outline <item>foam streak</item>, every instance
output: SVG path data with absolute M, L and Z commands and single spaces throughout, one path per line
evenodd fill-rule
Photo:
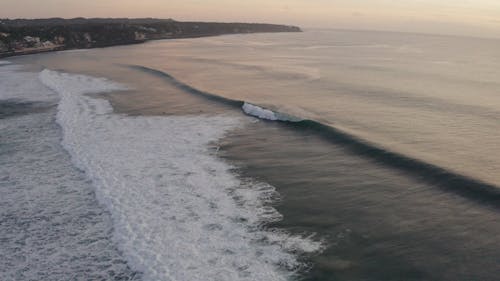
M 222 116 L 207 116 L 131 117 L 113 114 L 111 106 L 106 100 L 88 97 L 84 94 L 124 89 L 123 87 L 106 80 L 77 75 L 71 75 L 45 70 L 40 75 L 41 81 L 61 95 L 57 120 L 64 132 L 63 144 L 70 153 L 75 164 L 86 173 L 96 187 L 98 198 L 111 212 L 115 227 L 115 237 L 133 269 L 144 273 L 145 280 L 287 280 L 300 265 L 294 252 L 304 252 L 320 250 L 321 244 L 278 231 L 265 231 L 260 227 L 263 222 L 276 220 L 281 217 L 275 210 L 265 205 L 274 193 L 274 189 L 266 184 L 250 182 L 245 184 L 230 172 L 231 167 L 211 154 L 208 145 L 239 124 L 241 120 Z

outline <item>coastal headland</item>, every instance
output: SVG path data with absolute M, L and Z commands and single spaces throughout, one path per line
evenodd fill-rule
M 169 19 L 142 18 L 138 19 L 118 18 L 114 19 L 110 18 L 77 18 L 71 19 L 52 18 L 48 19 L 0 19 L 0 58 L 12 56 L 71 49 L 82 49 L 141 43 L 150 40 L 202 37 L 229 34 L 277 32 L 301 32 L 300 28 L 295 26 L 257 23 L 229 23 L 207 22 L 181 22 Z

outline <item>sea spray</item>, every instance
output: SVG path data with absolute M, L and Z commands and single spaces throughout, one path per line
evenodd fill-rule
M 224 116 L 203 116 L 135 117 L 114 114 L 110 103 L 103 99 L 93 98 L 84 94 L 121 90 L 125 87 L 107 80 L 44 70 L 40 75 L 40 80 L 59 94 L 61 98 L 58 108 L 57 120 L 64 132 L 63 145 L 70 153 L 75 164 L 84 171 L 94 184 L 98 198 L 111 212 L 115 227 L 114 236 L 133 269 L 144 273 L 145 280 L 286 280 L 302 267 L 297 254 L 318 251 L 323 245 L 310 239 L 290 235 L 283 231 L 262 229 L 262 225 L 267 222 L 279 220 L 281 215 L 267 204 L 275 191 L 270 185 L 252 181 L 244 182 L 230 172 L 233 167 L 210 154 L 209 143 L 216 141 L 229 130 L 241 125 L 241 119 Z

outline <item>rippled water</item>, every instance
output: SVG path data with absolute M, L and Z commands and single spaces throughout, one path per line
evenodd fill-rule
M 498 147 L 500 143 L 498 79 L 500 59 L 497 40 L 393 33 L 315 30 L 296 34 L 261 34 L 152 42 L 142 45 L 48 54 L 12 59 L 15 63 L 27 64 L 31 71 L 38 72 L 45 68 L 108 78 L 125 85 L 127 89 L 105 94 L 115 113 L 103 112 L 101 100 L 86 96 L 65 114 L 73 119 L 71 112 L 81 112 L 63 128 L 88 128 L 81 131 L 67 131 L 69 151 L 80 161 L 79 167 L 92 175 L 93 184 L 107 206 L 120 230 L 117 247 L 122 250 L 129 265 L 147 279 L 178 278 L 193 280 L 200 276 L 211 276 L 215 279 L 275 279 L 300 277 L 309 280 L 496 280 L 500 269 L 499 176 Z M 36 113 L 31 100 L 22 106 L 9 100 L 0 107 L 8 115 Z M 76 77 L 56 74 L 54 89 Z M 223 210 L 205 209 L 204 203 L 228 202 Z M 193 249 L 171 257 L 170 249 L 182 249 Z M 36 108 L 49 111 L 51 105 L 37 103 Z M 69 83 L 61 92 L 76 94 Z M 95 83 L 91 78 L 81 78 L 77 83 Z M 118 165 L 108 159 L 121 159 Z M 165 209 L 169 216 L 159 218 Z M 202 249 L 210 254 L 196 255 Z

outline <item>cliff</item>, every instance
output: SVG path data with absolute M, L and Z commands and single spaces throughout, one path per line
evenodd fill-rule
M 138 19 L 89 19 L 81 18 L 69 19 L 54 18 L 50 19 L 36 19 L 32 20 L 20 19 L 11 20 L 7 19 L 0 20 L 0 57 L 37 52 L 70 49 L 103 47 L 117 45 L 140 43 L 148 40 L 210 36 L 226 34 L 272 32 L 301 32 L 300 28 L 293 26 L 266 24 L 244 23 L 220 23 L 198 22 L 180 22 L 169 19 L 154 19 L 150 18 Z

